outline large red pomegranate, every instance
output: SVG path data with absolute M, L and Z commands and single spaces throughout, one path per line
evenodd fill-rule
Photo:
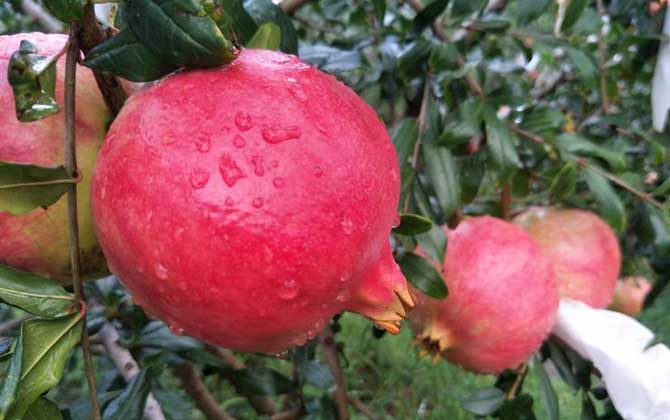
M 62 165 L 64 158 L 64 112 L 33 122 L 24 124 L 16 119 L 13 93 L 6 76 L 8 63 L 12 53 L 19 48 L 20 40 L 28 40 L 36 46 L 39 54 L 48 56 L 58 53 L 63 47 L 67 39 L 65 35 L 33 33 L 24 33 L 10 36 L 0 36 L 0 126 L 0 161 L 48 166 Z M 63 281 L 70 281 L 69 243 L 66 200 L 63 196 L 59 201 L 46 209 L 37 209 L 27 214 L 16 216 L 0 211 L 0 263 L 48 276 Z M 91 71 L 80 66 L 77 73 L 76 112 L 75 119 L 78 163 L 84 177 L 78 188 L 80 235 L 85 274 L 92 276 L 105 270 L 106 266 L 95 237 L 90 208 L 90 182 L 96 155 L 102 144 L 110 117 Z M 64 85 L 64 57 L 57 64 L 56 100 L 63 105 Z
M 515 222 L 526 229 L 538 243 L 554 267 L 561 297 L 579 300 L 595 308 L 604 308 L 611 302 L 621 265 L 621 255 L 619 243 L 616 236 L 608 224 L 591 212 L 575 209 L 564 209 L 533 207 L 515 218 Z
M 374 111 L 342 83 L 288 54 L 261 50 L 243 50 L 232 64 L 216 69 L 184 72 L 170 76 L 131 98 L 111 127 L 97 164 L 93 185 L 93 208 L 97 231 L 110 266 L 147 312 L 165 321 L 173 329 L 218 345 L 241 350 L 274 353 L 313 338 L 331 316 L 345 310 L 359 312 L 395 333 L 413 299 L 392 256 L 387 237 L 396 216 L 399 187 L 399 168 L 391 141 Z
M 609 309 L 614 310 L 632 316 L 636 316 L 642 313 L 646 297 L 651 291 L 653 287 L 651 283 L 645 278 L 641 276 L 631 276 L 617 281 L 613 298 L 611 303 Z
M 417 306 L 409 315 L 410 325 L 425 348 L 468 370 L 479 373 L 496 373 L 508 368 L 515 368 L 531 355 L 548 335 L 554 322 L 558 306 L 558 290 L 549 262 L 529 235 L 520 228 L 508 222 L 488 216 L 466 219 L 453 231 L 446 230 L 448 243 L 443 269 L 444 278 L 449 290 L 449 297 L 440 301 L 417 293 Z

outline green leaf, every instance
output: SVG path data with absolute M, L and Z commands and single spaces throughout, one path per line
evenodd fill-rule
M 55 386 L 59 381 L 63 373 L 66 360 L 80 339 L 83 315 L 79 313 L 53 320 L 45 320 L 37 319 L 24 322 L 18 340 L 21 341 L 22 351 L 20 355 L 22 359 L 21 379 L 16 396 L 16 401 L 8 412 L 7 419 L 21 418 L 31 405 L 43 394 Z
M 656 197 L 663 197 L 667 196 L 670 191 L 670 177 L 667 179 L 658 187 L 652 192 L 652 195 Z
M 225 38 L 216 24 L 207 14 L 200 2 L 196 0 L 134 0 L 127 3 L 128 7 L 127 14 L 129 27 L 140 42 L 163 61 L 179 67 L 196 68 L 216 66 L 230 62 L 235 58 L 231 42 Z
M 86 0 L 43 0 L 44 4 L 51 13 L 62 22 L 69 23 L 82 19 L 84 7 L 86 4 Z
M 55 203 L 69 188 L 69 183 L 59 183 L 40 185 L 41 183 L 57 181 L 70 180 L 63 166 L 48 168 L 25 164 L 10 163 L 0 161 L 0 210 L 15 215 L 22 215 L 40 207 L 47 207 Z
M 69 294 L 63 287 L 54 281 L 31 273 L 16 270 L 8 266 L 0 265 L 0 299 L 9 304 L 20 308 L 34 315 L 46 318 L 54 318 L 70 314 L 74 311 L 73 295 Z
M 0 390 L 0 420 L 4 420 L 12 406 L 15 403 L 21 378 L 22 366 L 22 352 L 23 346 L 21 340 L 16 340 L 16 344 L 13 351 L 11 360 L 7 371 L 3 379 L 2 386 Z
M 451 13 L 454 16 L 458 17 L 474 13 L 476 11 L 482 10 L 488 2 L 487 0 L 452 0 Z
M 262 24 L 247 45 L 248 48 L 275 50 L 279 49 L 281 37 L 281 32 L 279 27 L 275 24 L 271 22 Z
M 335 380 L 329 367 L 324 364 L 311 360 L 300 364 L 299 369 L 301 374 L 305 379 L 306 381 L 320 389 L 327 390 L 335 384 Z
M 415 238 L 426 254 L 427 256 L 441 265 L 443 264 L 445 256 L 447 244 L 447 237 L 441 227 L 434 223 L 432 227 L 427 233 L 418 235 Z
M 130 344 L 134 347 L 149 348 L 155 348 L 167 350 L 173 352 L 182 352 L 197 349 L 202 347 L 199 341 L 187 336 L 179 336 L 172 334 L 166 324 L 160 321 L 151 321 L 141 330 L 137 339 Z
M 516 137 L 505 124 L 501 122 L 492 110 L 485 111 L 485 118 L 487 141 L 487 147 L 489 155 L 495 167 L 500 174 L 501 182 L 504 182 L 511 177 L 516 170 L 522 166 L 515 146 Z
M 284 394 L 293 392 L 295 389 L 295 383 L 278 371 L 262 366 L 253 366 L 240 370 L 236 370 L 232 368 L 217 368 L 226 372 L 233 385 L 238 392 L 245 395 L 253 395 L 270 396 Z
M 292 54 L 298 54 L 298 39 L 296 31 L 290 18 L 284 13 L 282 9 L 269 0 L 245 0 L 244 7 L 257 25 L 261 26 L 266 23 L 272 22 L 280 28 L 281 36 L 279 49 L 284 52 Z
M 176 70 L 177 67 L 162 60 L 139 41 L 130 29 L 126 29 L 93 48 L 86 57 L 83 64 L 91 69 L 102 72 L 107 72 L 119 77 L 136 82 L 146 82 L 156 80 Z
M 506 401 L 505 402 L 500 409 L 499 414 L 499 420 L 536 420 L 536 417 L 533 412 L 533 399 L 531 395 L 527 394 L 522 394 L 514 399 Z
M 258 28 L 257 24 L 245 8 L 242 0 L 214 0 L 212 7 L 206 8 L 208 16 L 212 18 L 227 39 L 236 39 L 244 44 L 252 37 Z
M 541 395 L 549 420 L 560 420 L 558 398 L 556 392 L 553 387 L 550 379 L 541 361 L 537 355 L 534 356 L 534 370 L 539 380 Z
M 415 214 L 400 214 L 400 225 L 394 228 L 392 233 L 409 236 L 412 236 L 427 232 L 432 228 L 432 221 L 428 218 Z
M 399 163 L 401 167 L 409 161 L 409 159 L 412 155 L 418 133 L 418 126 L 415 118 L 404 118 L 396 125 L 392 132 L 392 137 L 398 158 Z
M 413 30 L 418 33 L 422 31 L 426 28 L 433 23 L 433 22 L 439 15 L 443 13 L 447 6 L 450 0 L 434 0 L 424 7 L 415 17 L 413 23 Z
M 590 169 L 586 169 L 584 172 L 585 179 L 590 190 L 593 194 L 598 207 L 599 212 L 602 216 L 610 225 L 613 229 L 620 233 L 624 231 L 627 223 L 625 210 L 622 201 L 610 183 L 606 178 Z
M 459 177 L 455 161 L 449 150 L 445 147 L 441 147 L 429 142 L 422 144 L 423 159 L 426 165 L 426 169 L 431 181 L 440 206 L 444 214 L 446 219 L 456 210 L 461 206 L 461 190 Z
M 570 30 L 577 22 L 581 16 L 585 9 L 589 3 L 589 0 L 571 0 L 568 5 L 567 9 L 566 9 L 563 21 L 561 25 L 561 32 L 566 32 Z
M 578 175 L 577 164 L 573 161 L 569 161 L 563 165 L 551 182 L 549 189 L 550 194 L 555 197 L 560 198 L 571 196 L 575 193 L 576 189 Z
M 511 22 L 507 18 L 492 17 L 486 16 L 482 18 L 475 19 L 471 22 L 469 27 L 473 30 L 478 31 L 496 33 L 501 33 L 507 30 L 511 26 Z
M 398 68 L 402 77 L 409 80 L 410 79 L 421 76 L 424 74 L 423 64 L 427 61 L 431 53 L 432 43 L 420 37 L 414 44 L 401 55 L 398 60 Z
M 21 420 L 62 420 L 63 418 L 57 404 L 44 397 L 41 397 L 29 407 Z
M 144 408 L 146 404 L 147 397 L 151 388 L 151 382 L 146 370 L 141 370 L 127 385 L 121 394 L 120 394 L 108 404 L 103 413 L 103 420 L 141 420 L 143 417 Z
M 372 0 L 373 7 L 375 15 L 375 17 L 379 25 L 379 26 L 383 26 L 384 22 L 384 17 L 386 13 L 386 0 Z
M 469 155 L 463 160 L 461 170 L 461 186 L 462 190 L 461 197 L 463 203 L 469 203 L 475 200 L 482 184 L 486 173 L 486 160 L 484 155 L 480 153 L 474 153 L 476 154 Z
M 575 390 L 579 389 L 579 382 L 572 370 L 570 362 L 560 347 L 551 340 L 547 340 L 546 345 L 549 351 L 550 358 L 564 382 L 565 382 Z
M 517 21 L 520 25 L 524 26 L 529 24 L 541 16 L 552 4 L 552 0 L 522 0 L 517 3 L 517 6 L 515 16 Z
M 584 137 L 577 134 L 565 133 L 556 138 L 555 143 L 565 158 L 569 158 L 571 154 L 598 158 L 604 160 L 613 171 L 620 172 L 626 168 L 626 162 L 624 153 L 613 150 L 599 145 Z
M 397 261 L 402 272 L 409 282 L 426 295 L 438 299 L 442 299 L 448 297 L 448 290 L 444 279 L 439 271 L 429 262 L 425 259 L 414 254 L 408 253 L 401 256 Z
M 577 76 L 581 79 L 589 86 L 594 81 L 598 71 L 597 67 L 593 59 L 585 52 L 579 49 L 571 47 L 564 47 L 568 57 L 577 70 Z
M 38 55 L 36 47 L 28 41 L 24 40 L 20 44 L 20 48 L 12 54 L 8 65 L 7 80 L 12 87 L 15 99 L 15 110 L 18 119 L 23 122 L 32 122 L 49 116 L 59 112 L 60 106 L 56 103 L 55 96 L 56 64 L 47 57 Z
M 504 392 L 497 388 L 483 388 L 475 391 L 461 399 L 461 403 L 464 409 L 476 415 L 485 416 L 493 413 L 501 407 L 505 401 L 505 396 Z
M 598 416 L 595 408 L 590 398 L 586 392 L 583 392 L 582 403 L 581 420 L 598 420 Z

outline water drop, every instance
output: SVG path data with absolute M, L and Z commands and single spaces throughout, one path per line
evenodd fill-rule
M 162 264 L 158 263 L 155 268 L 155 272 L 158 278 L 163 280 L 167 279 L 168 275 L 168 271 L 166 267 Z
M 100 194 L 102 199 L 104 199 L 106 195 L 106 188 L 104 185 L 101 189 L 101 190 Z
M 180 327 L 175 324 L 169 324 L 168 326 L 173 335 L 183 335 L 184 333 L 184 329 Z
M 251 159 L 254 168 L 254 172 L 258 177 L 263 176 L 265 172 L 263 164 L 263 159 L 262 157 L 258 155 L 254 155 Z
M 290 300 L 296 297 L 299 292 L 299 288 L 296 283 L 297 282 L 293 279 L 290 278 L 285 280 L 280 288 L 279 293 L 279 298 L 286 300 Z
M 273 160 L 272 162 L 271 160 L 271 165 L 273 168 L 277 168 L 279 166 L 279 162 L 277 160 Z
M 245 177 L 244 174 L 235 161 L 229 154 L 225 153 L 220 156 L 219 161 L 219 169 L 221 174 L 224 181 L 228 187 L 232 187 L 236 182 Z
M 296 126 L 281 127 L 279 126 L 272 126 L 274 127 L 265 128 L 261 131 L 261 135 L 266 142 L 272 144 L 278 144 L 286 141 L 301 138 L 302 132 L 300 128 Z
M 209 172 L 200 168 L 196 168 L 192 170 L 189 178 L 191 186 L 195 189 L 200 189 L 206 186 L 209 180 L 210 176 Z
M 233 140 L 233 143 L 235 147 L 239 148 L 243 148 L 246 144 L 246 140 L 240 135 L 236 135 Z
M 351 235 L 354 229 L 354 225 L 353 222 L 349 219 L 348 218 L 344 218 L 341 222 L 341 226 L 343 231 L 345 235 Z
M 341 302 L 341 303 L 346 301 L 347 299 L 346 293 L 341 293 L 336 296 L 336 301 Z
M 307 96 L 303 89 L 296 83 L 298 82 L 293 82 L 291 86 L 288 89 L 290 95 L 291 95 L 298 100 L 298 101 L 303 102 L 307 101 Z
M 211 142 L 210 138 L 203 135 L 201 135 L 196 138 L 195 143 L 196 148 L 199 152 L 203 153 L 207 153 L 211 148 Z
M 161 141 L 160 141 L 162 145 L 170 145 L 176 142 L 176 138 L 173 133 L 166 133 L 165 135 L 161 137 Z
M 264 199 L 261 197 L 257 197 L 252 201 L 252 205 L 256 208 L 260 208 L 263 207 L 264 203 Z
M 317 130 L 322 134 L 327 134 L 328 132 L 326 128 L 324 126 L 320 125 L 316 125 Z
M 231 197 L 226 197 L 225 202 L 226 205 L 229 206 L 234 206 L 235 202 L 234 201 Z
M 285 184 L 285 183 L 284 179 L 280 177 L 277 177 L 273 179 L 273 185 L 277 188 L 279 189 L 284 188 Z
M 245 131 L 246 131 L 252 128 L 253 126 L 252 120 L 250 115 L 244 112 L 238 112 L 235 117 L 235 124 L 240 130 Z
M 311 330 L 309 330 L 306 334 L 307 341 L 315 338 L 317 334 L 317 331 Z

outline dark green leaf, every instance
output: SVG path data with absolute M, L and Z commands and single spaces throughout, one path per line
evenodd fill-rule
M 174 352 L 188 351 L 203 347 L 198 341 L 190 337 L 184 336 L 179 336 L 172 334 L 166 324 L 160 321 L 151 321 L 141 331 L 137 340 L 132 343 L 133 346 L 142 347 L 148 347 L 159 348 Z
M 11 360 L 2 382 L 2 386 L 0 390 L 0 419 L 5 419 L 10 409 L 15 402 L 21 378 L 22 366 L 22 353 L 23 345 L 21 340 L 16 340 L 16 344 L 13 351 Z
M 516 137 L 504 123 L 499 120 L 494 112 L 490 110 L 485 113 L 485 117 L 487 140 L 487 146 L 490 157 L 500 175 L 501 182 L 505 182 L 517 169 L 521 167 L 521 163 L 515 146 Z
M 471 14 L 484 8 L 488 2 L 487 0 L 452 0 L 451 13 L 454 16 L 462 16 L 466 15 Z
M 438 146 L 431 142 L 427 142 L 422 145 L 423 158 L 426 165 L 426 169 L 431 181 L 440 206 L 444 214 L 446 219 L 456 210 L 461 206 L 461 190 L 457 167 L 453 157 L 448 148 Z
M 570 30 L 577 22 L 588 5 L 590 0 L 571 0 L 568 5 L 567 9 L 566 9 L 563 21 L 561 25 L 561 31 L 566 32 Z
M 577 70 L 577 76 L 585 82 L 588 85 L 592 83 L 597 74 L 597 67 L 593 59 L 585 52 L 579 49 L 571 47 L 564 47 L 568 57 Z
M 414 254 L 409 253 L 401 256 L 397 261 L 402 272 L 409 282 L 426 295 L 438 299 L 442 299 L 448 296 L 448 292 L 446 284 L 440 272 L 429 262 L 425 259 Z
M 559 407 L 557 394 L 553 387 L 550 379 L 539 357 L 534 356 L 534 369 L 539 380 L 540 385 L 541 397 L 547 413 L 549 420 L 559 420 Z
M 522 394 L 514 399 L 506 401 L 505 402 L 500 409 L 499 414 L 499 420 L 536 420 L 536 417 L 533 412 L 533 399 L 531 395 L 527 394 Z
M 97 71 L 106 72 L 136 82 L 144 82 L 156 80 L 176 70 L 177 67 L 162 60 L 141 43 L 137 39 L 130 29 L 125 29 L 115 36 L 98 45 L 91 50 L 84 61 L 84 65 Z
M 577 178 L 578 176 L 577 165 L 573 160 L 563 165 L 551 182 L 549 190 L 552 196 L 559 198 L 570 196 L 576 191 Z
M 151 388 L 151 382 L 146 370 L 141 370 L 137 375 L 133 377 L 121 394 L 120 394 L 108 404 L 104 411 L 103 420 L 141 420 L 143 417 L 144 408 L 146 404 L 147 397 Z
M 21 418 L 30 406 L 43 394 L 55 386 L 62 376 L 67 358 L 80 339 L 82 323 L 82 315 L 78 313 L 69 316 L 53 320 L 45 320 L 37 319 L 24 322 L 19 337 L 22 347 L 22 360 L 21 379 L 16 396 L 16 400 L 10 409 L 6 418 L 10 419 Z
M 485 176 L 486 172 L 486 161 L 485 156 L 481 153 L 475 153 L 466 157 L 463 161 L 461 169 L 461 185 L 462 191 L 461 195 L 463 203 L 470 203 L 476 198 Z
M 83 11 L 86 4 L 86 0 L 44 0 L 44 4 L 51 13 L 62 22 L 69 23 L 79 20 L 83 17 Z
M 552 4 L 552 0 L 522 0 L 517 3 L 516 13 L 515 16 L 519 24 L 523 26 L 527 25 L 535 20 L 543 14 Z
M 429 258 L 435 261 L 442 266 L 445 257 L 447 242 L 447 238 L 441 227 L 434 223 L 432 227 L 427 233 L 418 235 L 415 238 Z
M 226 39 L 236 39 L 243 44 L 250 40 L 258 28 L 257 24 L 245 8 L 242 0 L 215 0 L 213 6 L 206 9 L 209 16 L 214 20 Z
M 69 188 L 69 183 L 59 183 L 43 185 L 34 185 L 37 183 L 70 180 L 63 166 L 51 168 L 5 162 L 0 161 L 0 210 L 15 215 L 22 215 L 40 207 L 47 207 L 55 203 Z
M 289 393 L 294 391 L 295 387 L 294 383 L 288 378 L 275 370 L 261 366 L 252 366 L 241 370 L 227 369 L 231 375 L 228 375 L 237 391 L 238 392 L 245 395 L 263 395 L 270 396 Z
M 44 397 L 41 397 L 29 407 L 21 420 L 62 420 L 63 418 L 57 404 Z
M 139 41 L 163 61 L 179 67 L 195 68 L 216 66 L 230 62 L 235 58 L 233 52 L 231 42 L 225 38 L 215 23 L 207 14 L 200 2 L 196 0 L 134 0 L 128 3 L 128 25 Z
M 476 415 L 485 416 L 493 413 L 501 407 L 505 401 L 505 394 L 499 388 L 486 388 L 482 389 L 479 389 L 461 399 L 461 403 L 464 409 Z
M 67 292 L 61 285 L 52 280 L 30 273 L 16 270 L 8 266 L 0 265 L 0 299 L 9 304 L 20 308 L 37 316 L 48 318 L 54 318 L 70 314 L 74 309 L 73 296 Z
M 279 49 L 281 37 L 281 32 L 279 27 L 275 24 L 271 22 L 262 24 L 247 45 L 248 48 L 275 50 Z
M 413 27 L 414 31 L 419 32 L 423 31 L 426 28 L 433 23 L 433 22 L 439 15 L 443 13 L 447 6 L 450 0 L 434 0 L 428 4 L 418 13 L 414 19 L 413 23 Z
M 594 157 L 604 160 L 612 170 L 618 172 L 623 170 L 626 166 L 625 156 L 623 152 L 619 152 L 597 144 L 584 137 L 577 134 L 565 133 L 556 138 L 555 143 L 565 158 L 569 158 L 571 154 Z
M 335 384 L 335 380 L 330 369 L 327 365 L 311 360 L 300 364 L 299 368 L 302 375 L 309 383 L 320 389 L 327 390 L 331 388 Z
M 589 396 L 584 392 L 583 394 L 582 403 L 581 420 L 597 420 L 598 418 L 595 408 Z
M 418 132 L 418 126 L 415 118 L 404 118 L 395 127 L 392 133 L 393 142 L 395 147 L 399 162 L 401 166 L 408 162 L 412 155 Z
M 670 176 L 669 178 L 665 180 L 662 184 L 653 191 L 652 195 L 656 197 L 667 197 L 670 192 Z
M 479 31 L 495 33 L 499 33 L 503 32 L 508 29 L 511 25 L 511 23 L 508 19 L 495 17 L 485 17 L 473 20 L 470 24 L 470 28 L 474 30 Z
M 429 67 L 432 72 L 439 72 L 443 70 L 453 70 L 457 68 L 458 64 L 458 51 L 453 43 L 437 43 L 432 46 L 431 53 L 429 57 Z
M 425 217 L 414 214 L 400 214 L 400 225 L 393 229 L 393 233 L 408 236 L 412 236 L 427 232 L 432 228 L 432 221 Z
M 384 18 L 386 11 L 386 0 L 372 0 L 373 7 L 376 19 L 380 27 L 384 24 Z
M 404 78 L 409 79 L 423 75 L 423 65 L 428 59 L 431 53 L 432 45 L 430 41 L 420 38 L 406 51 L 398 58 L 398 66 L 400 73 Z
M 86 395 L 83 395 L 68 407 L 69 418 L 73 420 L 84 419 L 89 419 L 93 418 L 90 398 Z M 99 388 L 98 397 L 98 402 L 100 407 L 104 407 L 107 403 L 117 397 L 122 391 L 120 390 L 101 392 Z
M 192 418 L 195 408 L 191 399 L 186 396 L 182 390 L 177 390 L 171 391 L 153 388 L 152 393 L 164 412 L 166 420 L 180 420 Z
M 585 178 L 590 191 L 592 192 L 598 207 L 599 212 L 602 216 L 610 225 L 614 229 L 619 232 L 623 232 L 626 226 L 627 221 L 626 216 L 625 209 L 621 200 L 614 189 L 606 178 L 590 169 L 585 169 L 584 174 Z
M 296 32 L 291 19 L 284 13 L 282 9 L 269 0 L 244 0 L 244 7 L 255 23 L 259 26 L 269 22 L 273 23 L 279 27 L 281 36 L 279 49 L 284 52 L 294 54 L 298 54 L 298 40 Z
M 38 55 L 36 46 L 26 40 L 20 42 L 20 49 L 12 54 L 8 65 L 7 80 L 12 87 L 15 99 L 15 110 L 18 119 L 23 122 L 29 122 L 41 119 L 59 112 L 60 108 L 55 99 L 55 91 L 56 69 L 55 61 L 50 60 L 49 57 Z

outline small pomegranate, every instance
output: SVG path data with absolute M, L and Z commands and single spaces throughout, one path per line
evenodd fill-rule
M 633 317 L 638 315 L 643 312 L 644 302 L 647 296 L 652 289 L 652 285 L 648 280 L 641 276 L 631 276 L 617 281 L 613 299 L 609 309 L 623 313 Z
M 6 77 L 9 59 L 22 40 L 28 40 L 36 46 L 40 55 L 54 55 L 62 49 L 68 39 L 65 35 L 32 33 L 22 33 L 9 36 L 0 36 L 0 109 L 4 111 L 0 115 L 0 161 L 48 166 L 62 165 L 64 158 L 64 113 L 60 113 L 35 122 L 23 123 L 18 121 L 15 114 L 14 96 Z M 63 197 L 48 209 L 36 209 L 27 214 L 16 216 L 0 211 L 0 263 L 51 277 L 64 282 L 70 281 L 70 267 L 67 207 L 67 200 Z M 75 120 L 78 162 L 84 178 L 78 189 L 80 238 L 85 274 L 90 277 L 107 270 L 95 237 L 90 208 L 90 182 L 96 155 L 102 144 L 110 117 L 91 71 L 80 66 L 77 73 L 76 110 Z M 63 58 L 57 62 L 56 100 L 63 105 L 65 64 Z
M 93 184 L 93 211 L 100 240 L 111 267 L 147 312 L 165 321 L 177 334 L 182 332 L 217 345 L 247 351 L 276 353 L 314 337 L 331 316 L 345 310 L 359 312 L 395 334 L 413 299 L 391 253 L 387 237 L 395 219 L 399 192 L 399 170 L 392 142 L 374 111 L 343 84 L 292 56 L 265 50 L 243 50 L 235 61 L 223 68 L 176 73 L 131 98 L 111 127 L 97 164 Z
M 611 302 L 621 265 L 621 252 L 617 237 L 607 223 L 591 212 L 575 209 L 562 209 L 533 207 L 515 218 L 515 223 L 525 228 L 538 243 L 554 267 L 561 297 L 579 300 L 595 308 L 604 308 Z
M 549 262 L 529 235 L 517 226 L 496 218 L 486 216 L 466 219 L 453 231 L 445 230 L 449 239 L 443 269 L 444 278 L 449 289 L 449 297 L 440 301 L 417 293 L 417 306 L 409 316 L 410 325 L 426 350 L 440 355 L 449 361 L 476 373 L 496 373 L 508 368 L 515 368 L 537 350 L 552 328 L 558 308 L 558 290 Z

